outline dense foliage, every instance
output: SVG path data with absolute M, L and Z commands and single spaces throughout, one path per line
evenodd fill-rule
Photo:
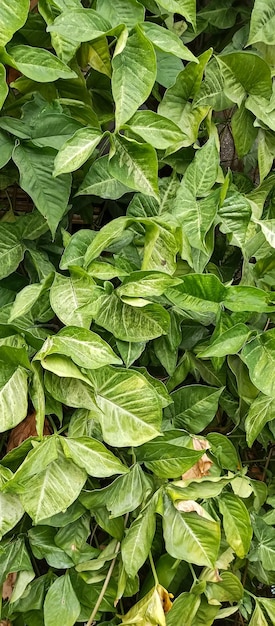
M 275 0 L 185 0 L 60 0 L 0 0 L 0 183 L 1 195 L 0 250 L 0 429 L 1 433 L 0 494 L 0 584 L 3 590 L 2 618 L 17 626 L 72 626 L 76 623 L 151 626 L 210 626 L 215 622 L 267 626 L 275 623 L 275 483 L 273 446 L 275 431 L 275 177 L 272 170 L 275 153 L 275 99 L 271 84 L 275 69 Z M 33 211 L 18 215 L 12 194 L 17 185 L 33 201 Z M 76 213 L 83 224 L 76 227 Z

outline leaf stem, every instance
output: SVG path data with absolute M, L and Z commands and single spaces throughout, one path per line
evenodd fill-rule
M 153 577 L 154 577 L 155 585 L 158 585 L 159 583 L 158 577 L 154 562 L 152 555 L 151 549 L 149 552 L 149 559 L 152 571 Z
M 102 588 L 97 601 L 92 612 L 90 617 L 86 625 L 86 626 L 90 626 L 94 623 L 94 619 L 103 599 L 109 583 L 111 578 L 112 574 L 116 561 L 117 555 L 119 551 L 120 547 L 120 541 L 118 541 L 116 545 L 115 551 L 115 555 L 111 563 L 107 574 Z

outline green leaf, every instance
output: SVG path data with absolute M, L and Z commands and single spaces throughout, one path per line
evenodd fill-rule
M 108 156 L 103 156 L 96 160 L 88 171 L 81 184 L 76 195 L 93 195 L 114 200 L 119 198 L 131 190 L 131 189 L 114 177 L 111 172 Z
M 250 448 L 259 435 L 263 429 L 266 423 L 274 419 L 275 419 L 275 399 L 260 393 L 250 406 L 248 414 L 245 421 L 245 426 L 247 442 Z
M 257 516 L 253 523 L 253 527 L 256 538 L 257 539 L 256 550 L 253 556 L 253 560 L 261 561 L 264 569 L 272 571 L 274 566 L 275 540 L 274 542 L 274 528 L 267 525 L 267 523 L 259 516 Z
M 189 23 L 190 21 L 195 31 L 196 21 L 196 4 L 195 0 L 158 0 L 158 4 L 169 12 L 174 12 L 179 14 L 183 16 Z
M 68 326 L 74 325 L 86 328 L 90 328 L 91 319 L 90 315 L 80 308 L 89 301 L 93 291 L 94 283 L 93 279 L 86 274 L 75 269 L 71 271 L 71 277 L 69 278 L 56 273 L 54 281 L 50 291 L 50 299 L 52 308 L 61 321 Z
M 183 145 L 191 145 L 197 138 L 193 139 L 194 130 L 192 125 L 196 124 L 197 115 L 198 117 L 197 127 L 207 114 L 209 107 L 197 107 L 193 108 L 189 100 L 194 98 L 200 87 L 204 69 L 208 61 L 212 54 L 212 49 L 205 51 L 198 59 L 200 63 L 189 63 L 184 70 L 179 73 L 174 84 L 166 91 L 162 100 L 158 108 L 158 113 L 175 122 L 182 130 L 186 135 L 186 143 Z M 190 123 L 191 129 L 187 128 Z
M 180 142 L 183 137 L 183 133 L 176 124 L 170 120 L 150 110 L 144 111 L 137 111 L 127 124 L 126 128 L 129 126 L 132 131 L 140 136 L 154 147 L 158 149 L 165 149 L 176 143 Z
M 177 478 L 188 470 L 197 463 L 203 454 L 203 452 L 197 452 L 191 449 L 180 446 L 174 442 L 170 443 L 158 437 L 154 440 L 138 447 L 136 451 L 136 457 L 138 461 L 144 462 L 147 468 L 160 478 Z
M 241 464 L 236 449 L 230 439 L 224 435 L 219 433 L 212 432 L 206 436 L 211 445 L 211 452 L 216 458 L 219 464 L 223 468 L 228 469 L 235 472 L 239 469 Z
M 188 274 L 182 279 L 182 283 L 174 287 L 170 288 L 166 291 L 166 295 L 172 303 L 181 308 L 193 311 L 204 312 L 218 312 L 220 308 L 220 304 L 224 299 L 227 293 L 225 287 L 214 274 Z
M 224 571 L 221 575 L 221 580 L 218 582 L 208 582 L 205 593 L 209 604 L 213 604 L 225 602 L 238 602 L 242 599 L 244 594 L 244 590 L 241 582 L 238 577 L 230 572 Z
M 8 86 L 6 82 L 6 71 L 4 66 L 1 62 L 0 65 L 0 109 L 1 109 L 5 101 L 9 91 Z M 5 152 L 3 156 L 1 154 L 1 162 L 5 160 Z M 8 154 L 7 145 L 6 146 L 6 154 Z M 8 161 L 10 157 L 6 160 L 6 162 Z M 7 144 L 7 139 L 5 143 Z M 2 164 L 5 165 L 5 163 Z M 2 133 L 1 136 L 2 138 Z
M 0 535 L 1 541 L 3 536 L 13 528 L 19 521 L 24 514 L 24 510 L 21 504 L 18 496 L 13 494 L 6 494 L 0 492 Z M 0 477 L 0 486 L 2 487 L 12 474 L 10 470 L 2 467 Z
M 71 186 L 71 177 L 68 173 L 55 180 L 52 175 L 54 166 L 55 151 L 49 148 L 42 149 L 20 144 L 14 150 L 13 155 L 13 159 L 19 170 L 20 174 L 20 184 L 23 190 L 29 194 L 38 210 L 46 219 L 53 236 L 59 223 L 67 209 Z
M 57 17 L 52 25 L 48 26 L 47 31 L 57 33 L 70 40 L 70 39 L 79 42 L 91 41 L 100 37 L 111 29 L 111 24 L 100 16 L 97 12 L 92 9 L 77 8 L 73 9 L 67 10 Z
M 76 78 L 76 74 L 64 63 L 49 51 L 43 49 L 25 45 L 10 45 L 8 48 L 8 56 L 11 63 L 14 66 L 25 76 L 30 79 L 42 83 L 46 83 L 54 81 L 61 78 L 64 79 Z
M 217 192 L 213 192 L 207 197 L 199 200 L 190 192 L 183 179 L 183 181 L 178 191 L 172 211 L 188 240 L 191 246 L 206 253 L 207 247 L 206 236 L 212 225 L 216 216 L 217 210 Z
M 45 374 L 45 386 L 50 395 L 56 400 L 74 408 L 84 408 L 95 411 L 96 407 L 93 394 L 91 388 L 84 382 L 85 378 L 81 379 L 81 371 L 79 378 L 75 378 L 63 377 L 47 371 Z
M 201 600 L 200 596 L 192 593 L 184 592 L 179 595 L 175 600 L 171 609 L 168 613 L 166 619 L 167 626 L 173 626 L 177 623 L 177 626 L 192 626 L 193 622 L 200 604 Z
M 239 352 L 243 345 L 248 339 L 251 333 L 248 327 L 244 323 L 240 323 L 233 326 L 224 332 L 223 332 L 212 342 L 211 342 L 207 348 L 197 354 L 198 358 L 217 357 L 223 357 L 229 354 L 234 354 Z
M 139 445 L 157 436 L 161 425 L 161 403 L 152 385 L 139 373 L 131 370 L 117 369 L 106 367 L 96 370 L 89 374 L 95 389 L 95 400 L 101 412 L 97 416 L 100 422 L 104 439 L 109 445 L 122 447 Z M 104 419 L 107 413 L 108 420 Z
M 231 124 L 234 141 L 239 158 L 243 158 L 250 150 L 257 136 L 257 130 L 254 126 L 255 119 L 251 112 L 246 109 L 244 103 L 242 103 L 239 109 L 236 110 L 232 118 Z
M 274 621 L 275 619 L 275 603 L 274 599 L 263 598 L 259 598 L 259 601 L 264 608 L 268 615 L 270 619 Z
M 69 139 L 65 142 L 55 158 L 53 175 L 58 176 L 65 173 L 73 171 L 81 167 L 91 155 L 103 136 L 99 129 L 86 127 L 87 128 L 80 129 Z
M 217 57 L 225 79 L 225 94 L 234 102 L 240 106 L 247 93 L 258 96 L 269 98 L 271 94 L 271 78 L 270 69 L 267 63 L 259 56 L 250 52 L 237 51 Z
M 4 0 L 1 2 L 0 13 L 0 21 L 1 27 L 0 42 L 0 46 L 4 47 L 12 37 L 15 32 L 21 28 L 24 24 L 26 22 L 29 10 L 29 0 L 23 0 L 15 5 L 12 0 Z
M 68 326 L 60 330 L 58 334 L 49 337 L 34 358 L 42 360 L 47 356 L 51 354 L 60 354 L 68 356 L 80 367 L 95 369 L 110 364 L 121 364 L 121 359 L 115 354 L 111 348 L 100 336 L 93 332 L 84 328 L 80 328 L 76 326 Z
M 119 51 L 114 55 L 112 63 L 113 67 L 112 86 L 113 95 L 116 107 L 115 111 L 116 127 L 118 130 L 127 121 L 148 98 L 153 87 L 156 77 L 156 59 L 153 46 L 143 33 L 140 27 L 136 26 L 128 38 L 124 47 L 121 52 Z M 142 76 L 139 70 L 142 65 Z
M 245 311 L 253 311 L 262 313 L 265 312 L 272 312 L 274 309 L 274 304 L 271 300 L 271 297 L 269 293 L 255 287 L 237 285 L 228 287 L 226 296 L 224 302 L 225 307 L 232 311 L 240 312 Z
M 131 218 L 123 217 L 118 218 L 109 222 L 109 223 L 102 227 L 100 231 L 96 233 L 96 234 L 90 245 L 88 247 L 85 256 L 85 268 L 105 250 L 107 250 L 111 244 L 120 239 L 126 229 L 130 226 L 132 222 Z
M 111 0 L 97 0 L 97 6 L 96 4 L 97 13 L 110 22 L 113 28 L 121 24 L 125 24 L 130 31 L 137 23 L 144 21 L 144 6 L 136 0 L 117 0 L 115 7 Z
M 218 173 L 219 161 L 219 156 L 214 137 L 212 137 L 205 143 L 203 147 L 196 151 L 195 156 L 191 164 L 187 168 L 183 178 L 184 184 L 183 182 L 184 187 L 188 189 L 194 197 L 202 197 L 208 194 L 216 181 Z
M 50 286 L 51 286 L 53 278 L 53 273 L 45 279 L 40 283 L 35 283 L 28 285 L 23 289 L 19 291 L 12 306 L 10 315 L 9 322 L 13 322 L 17 318 L 22 316 L 29 312 L 35 303 L 37 303 L 42 295 L 46 292 L 48 292 Z
M 119 182 L 133 189 L 154 197 L 159 200 L 158 183 L 158 164 L 156 152 L 150 144 L 145 143 L 141 144 L 133 140 L 120 135 L 112 135 L 112 145 L 110 153 L 109 168 L 111 175 L 115 177 Z
M 0 250 L 0 277 L 1 279 L 7 276 L 16 270 L 24 255 L 25 247 L 20 236 L 20 230 L 17 225 L 18 224 L 1 223 L 0 228 L 1 247 Z
M 268 626 L 268 623 L 265 617 L 263 612 L 260 607 L 258 603 L 257 602 L 251 619 L 249 623 L 249 626 Z
M 44 613 L 45 626 L 73 626 L 77 620 L 81 610 L 81 606 L 75 593 L 68 572 L 66 574 L 56 579 L 52 584 L 45 598 Z
M 61 442 L 65 456 L 71 459 L 80 467 L 86 470 L 88 474 L 101 478 L 111 476 L 115 474 L 120 474 L 127 473 L 128 469 L 121 461 L 100 442 L 90 437 L 70 438 L 61 438 Z
M 229 242 L 241 248 L 243 248 L 246 239 L 246 235 L 251 216 L 251 206 L 249 202 L 242 194 L 235 190 L 230 189 L 218 211 L 218 218 L 220 218 L 220 229 L 222 233 L 229 234 Z
M 245 364 L 247 365 L 252 383 L 264 394 L 273 398 L 275 394 L 275 374 L 274 370 L 275 352 L 275 329 L 272 329 L 259 335 L 246 344 L 242 350 L 241 357 Z
M 9 368 L 2 361 L 0 361 L 2 372 L 0 379 L 0 432 L 4 432 L 14 427 L 21 422 L 26 417 L 28 409 L 28 400 L 27 396 L 28 382 L 28 376 L 26 370 L 20 366 L 13 371 L 8 371 Z
M 155 23 L 149 21 L 145 21 L 141 26 L 142 29 L 146 36 L 154 45 L 156 47 L 163 51 L 185 60 L 197 62 L 196 58 L 188 48 L 183 44 L 181 40 L 174 32 L 163 27 Z
M 137 271 L 132 273 L 124 279 L 122 285 L 117 289 L 117 293 L 121 296 L 122 295 L 130 297 L 157 297 L 162 295 L 166 289 L 174 284 L 176 284 L 181 281 L 162 272 L 144 271 Z
M 87 320 L 93 317 L 96 323 L 112 333 L 119 340 L 131 342 L 141 342 L 153 339 L 167 333 L 169 328 L 170 322 L 169 314 L 161 305 L 155 304 L 151 304 L 138 308 L 124 303 L 119 299 L 115 293 L 109 295 L 102 291 L 96 302 L 96 310 L 92 304 L 91 311 L 91 315 L 88 317 L 89 305 L 84 309 L 87 310 Z
M 196 512 L 184 513 L 180 512 L 172 503 L 168 496 L 164 496 L 163 530 L 165 543 L 167 552 L 177 559 L 179 559 L 202 566 L 213 567 L 217 557 L 220 543 L 220 523 L 200 516 Z
M 42 369 L 39 363 L 34 363 L 33 361 L 32 365 L 33 375 L 31 387 L 30 392 L 31 399 L 35 409 L 36 413 L 35 417 L 37 434 L 40 439 L 42 439 L 44 430 L 45 412 L 46 411 L 44 389 Z
M 65 249 L 61 258 L 60 265 L 60 269 L 63 270 L 67 269 L 71 266 L 83 266 L 84 258 L 86 251 L 96 235 L 96 232 L 91 230 L 85 229 L 81 229 L 72 235 Z
M 247 508 L 239 497 L 234 494 L 228 493 L 223 493 L 218 500 L 220 510 L 223 516 L 223 526 L 227 542 L 237 555 L 239 558 L 243 559 L 249 550 L 253 532 L 252 529 L 250 518 Z
M 155 532 L 156 526 L 155 514 L 156 506 L 156 499 L 153 497 L 139 515 L 132 523 L 121 545 L 121 550 L 122 560 L 127 574 L 132 578 L 134 578 L 144 563 L 150 551 Z
M 174 408 L 170 409 L 174 418 L 175 427 L 189 430 L 193 433 L 199 433 L 213 420 L 218 408 L 219 399 L 223 389 L 201 385 L 188 385 L 179 389 L 171 394 L 174 404 Z
M 56 529 L 46 526 L 32 527 L 28 532 L 28 537 L 33 555 L 38 559 L 45 559 L 50 566 L 59 569 L 73 566 L 73 562 L 69 556 L 55 544 Z
M 249 37 L 247 45 L 250 45 L 259 42 L 263 42 L 269 45 L 274 45 L 274 36 L 275 14 L 275 10 L 274 3 L 270 0 L 255 0 L 251 16 Z

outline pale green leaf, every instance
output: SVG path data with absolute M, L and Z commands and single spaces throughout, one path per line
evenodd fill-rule
M 60 454 L 59 458 L 49 464 L 45 470 L 34 476 L 20 486 L 20 498 L 24 508 L 36 524 L 45 518 L 49 517 L 67 509 L 77 498 L 86 480 L 87 475 L 85 471 Z
M 87 173 L 82 182 L 76 195 L 94 195 L 103 198 L 115 199 L 119 198 L 131 190 L 131 189 L 114 177 L 111 172 L 108 156 L 103 156 L 95 161 Z
M 268 623 L 264 615 L 264 614 L 259 605 L 258 602 L 257 602 L 249 624 L 249 626 L 268 626 Z
M 264 394 L 273 398 L 275 394 L 275 370 L 274 366 L 275 362 L 275 329 L 272 329 L 259 335 L 246 344 L 242 350 L 241 357 L 245 364 L 247 365 L 252 383 Z
M 89 475 L 101 478 L 108 477 L 117 474 L 127 473 L 128 469 L 121 461 L 100 442 L 91 437 L 69 438 L 67 437 L 60 440 L 65 456 L 71 459 L 80 467 L 86 470 Z
M 121 360 L 116 355 L 108 344 L 97 334 L 89 330 L 75 326 L 68 326 L 60 330 L 58 334 L 49 337 L 34 358 L 42 360 L 47 356 L 53 354 L 60 354 L 68 356 L 80 367 L 95 369 L 110 364 L 121 364 Z
M 61 174 L 73 171 L 81 167 L 92 154 L 102 137 L 102 133 L 98 129 L 86 127 L 87 128 L 80 129 L 69 139 L 65 142 L 55 158 L 53 175 L 58 176 Z
M 14 427 L 21 422 L 26 417 L 28 409 L 28 399 L 27 395 L 28 381 L 27 371 L 20 366 L 10 375 L 3 376 L 4 380 L 1 380 L 0 395 L 0 432 L 4 432 Z M 4 368 L 3 361 L 1 364 L 2 372 Z
M 250 406 L 248 414 L 245 421 L 245 426 L 247 442 L 249 447 L 251 447 L 254 441 L 259 435 L 263 429 L 266 423 L 274 419 L 275 419 L 275 399 L 264 394 L 260 393 Z
M 237 555 L 239 557 L 243 559 L 249 550 L 253 532 L 252 529 L 249 513 L 245 505 L 239 497 L 234 494 L 228 493 L 223 493 L 218 500 L 220 510 L 223 516 L 223 526 L 227 542 Z
M 96 309 L 92 303 L 90 308 L 89 305 L 85 308 L 87 319 L 93 317 L 98 325 L 113 333 L 116 338 L 123 341 L 134 342 L 141 342 L 153 339 L 167 333 L 169 328 L 170 320 L 168 312 L 160 305 L 156 304 L 151 304 L 138 308 L 122 302 L 115 293 L 108 295 L 102 290 L 96 302 Z M 87 315 L 91 310 L 91 316 Z
M 52 82 L 60 78 L 67 79 L 76 78 L 76 74 L 64 63 L 49 51 L 42 48 L 38 48 L 25 45 L 10 45 L 8 49 L 9 57 L 12 63 L 23 75 L 32 80 L 42 83 Z
M 0 252 L 0 279 L 4 278 L 16 270 L 24 255 L 25 247 L 20 236 L 20 231 L 16 224 L 0 223 L 0 230 L 1 243 Z
M 21 0 L 15 4 L 12 0 L 2 0 L 0 8 L 0 23 L 1 27 L 0 32 L 0 46 L 4 47 L 12 37 L 15 32 L 21 28 L 24 24 L 26 22 L 29 10 L 29 0 Z
M 154 498 L 152 498 L 136 519 L 132 523 L 121 545 L 121 553 L 124 566 L 128 576 L 133 578 L 137 573 L 144 563 L 149 553 L 155 532 L 156 525 L 155 516 L 156 503 Z
M 274 45 L 275 12 L 275 8 L 273 0 L 255 0 L 251 16 L 249 37 L 247 46 L 259 42 L 263 42 L 269 45 Z
M 110 30 L 111 26 L 109 22 L 107 21 L 92 9 L 77 8 L 73 9 L 67 10 L 57 17 L 52 25 L 48 26 L 47 31 L 57 33 L 65 37 L 65 38 L 80 42 L 91 41 L 100 37 Z
M 160 401 L 154 389 L 144 376 L 132 370 L 116 369 L 109 367 L 104 367 L 89 373 L 95 389 L 95 400 L 101 412 L 98 416 L 102 430 L 104 439 L 109 445 L 122 447 L 141 444 L 152 439 L 158 435 L 161 423 L 161 406 Z M 108 414 L 108 421 L 104 416 Z
M 96 4 L 97 13 L 101 15 L 106 20 L 111 23 L 112 27 L 115 27 L 121 24 L 125 24 L 130 31 L 137 23 L 144 21 L 144 6 L 136 0 L 116 0 L 115 6 L 112 0 L 97 0 L 97 6 Z
M 123 125 L 149 97 L 156 78 L 156 59 L 153 46 L 143 33 L 140 27 L 135 27 L 126 42 L 125 46 L 121 52 L 115 54 L 112 63 L 113 67 L 112 86 L 112 90 L 116 108 L 115 113 L 117 130 Z M 139 72 L 142 65 L 142 73 Z
M 196 0 L 158 0 L 158 4 L 169 12 L 174 12 L 179 14 L 183 16 L 187 21 L 191 22 L 194 29 L 196 25 Z
M 150 144 L 144 143 L 139 143 L 133 140 L 120 135 L 114 135 L 112 138 L 112 145 L 109 164 L 110 173 L 120 182 L 133 189 L 154 197 L 159 200 L 158 183 L 158 163 L 156 151 Z
M 50 291 L 50 299 L 52 308 L 61 321 L 68 326 L 74 325 L 86 328 L 90 328 L 91 316 L 81 309 L 82 306 L 88 303 L 93 291 L 94 283 L 93 279 L 86 274 L 73 269 L 69 278 L 56 273 L 53 284 Z
M 183 137 L 183 133 L 176 124 L 170 120 L 154 112 L 154 111 L 147 110 L 145 111 L 137 111 L 127 124 L 131 129 L 135 133 L 142 137 L 147 142 L 157 149 L 163 149 L 170 148 L 173 143 L 180 142 Z
M 174 32 L 167 29 L 155 23 L 147 21 L 141 25 L 142 29 L 146 36 L 156 47 L 165 52 L 167 52 L 187 61 L 192 61 L 197 62 L 196 58 L 188 48 L 183 44 L 181 40 Z
M 163 530 L 165 543 L 167 552 L 177 559 L 183 560 L 202 566 L 213 567 L 217 557 L 220 543 L 220 524 L 216 521 L 202 517 L 195 512 L 185 513 L 179 511 L 166 495 L 164 499 Z

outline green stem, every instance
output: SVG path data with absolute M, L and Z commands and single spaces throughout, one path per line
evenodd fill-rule
M 152 571 L 153 577 L 154 577 L 155 585 L 158 585 L 159 583 L 157 572 L 155 566 L 152 555 L 151 550 L 149 552 L 149 559 Z
M 193 577 L 194 582 L 196 582 L 198 579 L 195 572 L 192 564 L 190 563 L 189 562 L 189 567 Z
M 87 626 L 92 626 L 95 616 L 99 609 L 110 581 L 112 574 L 116 561 L 117 555 L 119 551 L 120 547 L 120 542 L 117 542 L 115 550 L 115 555 L 111 563 L 106 577 L 102 588 L 100 594 L 96 603 L 89 619 L 86 625 Z

